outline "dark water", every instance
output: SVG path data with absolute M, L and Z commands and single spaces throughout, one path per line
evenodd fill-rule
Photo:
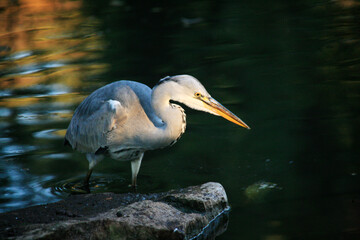
M 146 153 L 138 179 L 140 192 L 157 192 L 212 181 L 219 182 L 225 187 L 232 208 L 228 230 L 216 239 L 255 239 L 274 240 L 297 239 L 360 239 L 360 167 L 359 160 L 360 146 L 360 2 L 354 0 L 312 1 L 183 1 L 175 3 L 142 1 L 91 1 L 1 0 L 0 8 L 0 211 L 4 212 L 33 205 L 51 202 L 66 197 L 72 186 L 83 178 L 88 166 L 84 156 L 63 146 L 63 136 L 76 106 L 94 89 L 116 80 L 131 79 L 153 86 L 163 76 L 186 73 L 197 77 L 212 95 L 244 120 L 253 130 L 248 131 L 217 117 L 187 109 L 188 130 L 180 141 L 171 148 Z M 127 192 L 131 176 L 129 164 L 106 159 L 95 168 L 92 184 L 93 192 Z

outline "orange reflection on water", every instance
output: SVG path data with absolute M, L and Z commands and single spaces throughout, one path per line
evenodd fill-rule
M 84 16 L 81 10 L 83 3 L 82 1 L 20 0 L 15 3 L 11 1 L 2 2 L 0 5 L 4 10 L 0 12 L 0 89 L 11 88 L 23 88 L 42 83 L 60 83 L 73 88 L 81 87 L 83 79 L 106 71 L 107 65 L 97 62 L 93 64 L 82 65 L 78 62 L 93 60 L 99 60 L 102 56 L 103 42 L 100 36 L 96 34 L 99 23 L 96 18 Z
M 63 94 L 56 96 L 52 96 L 49 100 L 49 97 L 23 97 L 5 98 L 0 101 L 0 107 L 14 108 L 17 107 L 33 106 L 38 103 L 44 102 L 45 103 L 53 102 L 66 104 L 67 103 L 79 103 L 84 100 L 85 96 L 79 95 L 76 93 L 71 93 L 67 94 Z
M 26 49 L 43 48 L 44 46 L 42 41 L 34 41 L 34 39 L 41 39 L 42 31 L 46 30 L 50 33 L 56 34 L 75 25 L 73 24 L 64 24 L 59 30 L 59 18 L 62 15 L 68 15 L 67 12 L 78 11 L 83 2 L 79 1 L 70 1 L 26 0 L 19 0 L 17 3 L 10 1 L 3 2 L 2 6 L 5 10 L 0 13 L 0 30 L 2 45 L 11 46 L 11 49 L 15 51 L 20 51 Z

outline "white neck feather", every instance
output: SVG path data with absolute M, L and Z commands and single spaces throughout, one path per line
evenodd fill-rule
M 168 86 L 172 83 L 171 82 L 167 83 L 163 83 L 153 88 L 152 97 L 152 106 L 157 116 L 164 122 L 164 126 L 159 129 L 158 138 L 159 136 L 159 144 L 166 146 L 169 145 L 178 139 L 185 130 L 184 115 L 184 110 L 178 105 L 174 104 L 170 104 L 170 100 L 172 95 L 172 86 Z

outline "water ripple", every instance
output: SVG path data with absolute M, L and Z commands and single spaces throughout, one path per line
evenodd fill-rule
M 43 155 L 40 157 L 43 159 L 68 159 L 72 156 L 71 155 L 70 153 L 55 153 L 51 154 Z
M 35 146 L 25 145 L 7 145 L 3 147 L 1 151 L 3 155 L 10 156 L 14 156 L 23 154 L 31 151 L 36 150 L 36 148 Z
M 32 86 L 32 87 L 27 89 L 27 90 L 40 92 L 44 92 L 43 94 L 39 94 L 33 95 L 36 97 L 40 97 L 53 96 L 65 94 L 70 92 L 70 88 L 62 84 L 54 84 L 46 85 L 40 84 L 38 85 Z
M 11 113 L 10 109 L 4 108 L 0 108 L 0 117 L 8 117 L 12 114 Z
M 7 97 L 12 95 L 11 91 L 9 90 L 0 90 L 0 97 Z
M 21 52 L 17 52 L 12 54 L 5 58 L 5 60 L 19 60 L 30 56 L 33 55 L 33 51 L 19 51 Z
M 0 138 L 0 144 L 6 144 L 12 142 L 12 139 L 10 138 Z
M 14 209 L 24 207 L 24 206 L 38 204 L 52 202 L 58 199 L 58 197 L 53 195 L 50 187 L 43 187 L 43 184 L 52 180 L 54 176 L 37 176 L 36 178 L 31 176 L 17 166 L 10 164 L 6 164 L 6 169 L 4 166 L 4 162 L 0 162 L 0 167 L 1 171 L 0 180 L 7 182 L 7 185 L 3 187 L 0 187 L 0 194 L 1 198 L 0 207 L 0 212 L 8 211 Z
M 67 110 L 59 110 L 55 111 L 51 111 L 43 113 L 41 112 L 24 112 L 20 114 L 16 117 L 16 121 L 20 124 L 27 125 L 44 124 L 49 123 L 66 121 L 72 116 L 72 112 Z
M 46 129 L 48 130 L 44 130 L 37 132 L 33 133 L 33 135 L 35 138 L 46 139 L 59 139 L 63 138 L 64 134 L 63 131 L 65 130 L 61 129 Z
M 52 192 L 56 195 L 62 195 L 65 193 L 75 194 L 78 193 L 86 193 L 83 183 L 84 179 L 84 176 L 78 176 L 78 177 L 67 179 L 54 183 L 47 183 L 52 187 Z M 116 176 L 106 177 L 93 175 L 89 182 L 89 189 L 91 193 L 97 193 L 109 191 L 112 184 L 121 185 L 128 185 L 127 179 Z
M 34 63 L 24 64 L 24 65 L 13 68 L 10 68 L 6 70 L 3 74 L 3 75 L 8 77 L 10 76 L 12 77 L 18 75 L 28 75 L 34 73 L 35 73 L 49 69 L 57 68 L 65 66 L 65 63 L 61 61 L 51 61 L 53 62 L 38 63 Z

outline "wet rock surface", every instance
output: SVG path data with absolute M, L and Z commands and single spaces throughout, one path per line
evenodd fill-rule
M 226 230 L 228 218 L 228 202 L 225 190 L 221 184 L 209 182 L 199 186 L 194 186 L 183 189 L 169 191 L 165 193 L 151 194 L 137 194 L 133 193 L 123 194 L 106 193 L 98 194 L 74 195 L 64 200 L 54 203 L 26 208 L 11 212 L 0 214 L 0 239 L 132 239 L 205 239 L 212 238 Z

